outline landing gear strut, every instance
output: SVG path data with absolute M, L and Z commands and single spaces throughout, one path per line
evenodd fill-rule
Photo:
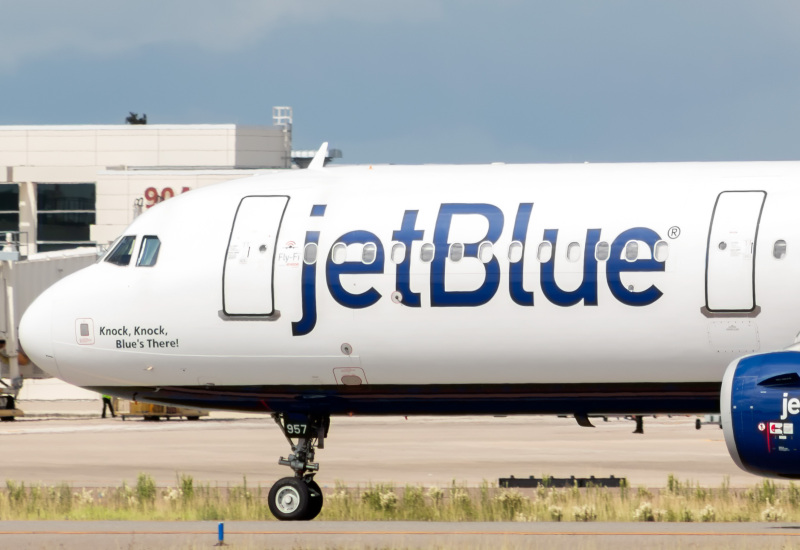
M 273 419 L 281 428 L 291 447 L 292 452 L 287 459 L 281 457 L 278 464 L 288 466 L 294 471 L 294 477 L 284 477 L 273 485 L 269 493 L 268 502 L 270 510 L 278 520 L 313 520 L 321 511 L 323 503 L 323 496 L 319 486 L 313 479 L 320 466 L 314 462 L 315 447 L 324 448 L 324 440 L 328 433 L 330 422 L 330 416 L 278 413 L 273 415 Z

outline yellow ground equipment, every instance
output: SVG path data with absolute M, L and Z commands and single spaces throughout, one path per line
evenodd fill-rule
M 197 420 L 202 416 L 208 416 L 210 412 L 203 410 L 191 409 L 138 402 L 114 398 L 114 405 L 116 413 L 121 416 L 123 420 L 134 417 L 140 417 L 146 420 L 152 420 L 156 421 L 161 419 L 182 418 L 189 420 Z

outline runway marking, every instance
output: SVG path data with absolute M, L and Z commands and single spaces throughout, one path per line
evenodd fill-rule
M 468 536 L 485 535 L 539 536 L 693 536 L 704 536 L 708 537 L 725 536 L 766 536 L 799 537 L 800 533 L 782 532 L 733 532 L 729 533 L 711 532 L 630 532 L 562 531 L 558 532 L 536 531 L 226 531 L 226 535 L 322 535 L 326 536 L 337 535 L 458 535 Z M 0 531 L 0 536 L 5 535 L 213 535 L 216 531 L 208 530 L 201 531 Z

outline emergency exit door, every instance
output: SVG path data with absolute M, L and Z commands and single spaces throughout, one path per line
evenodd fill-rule
M 755 282 L 755 258 L 758 230 L 766 192 L 762 191 L 729 191 L 720 193 L 715 204 L 709 232 L 706 269 L 706 308 L 712 312 L 750 312 L 756 308 Z
M 229 315 L 244 315 L 267 316 L 274 314 L 273 269 L 278 234 L 285 209 L 289 198 L 284 196 L 253 196 L 243 198 L 236 212 L 227 249 L 223 277 L 223 312 Z

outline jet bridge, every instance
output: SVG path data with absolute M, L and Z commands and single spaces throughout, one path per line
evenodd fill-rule
M 25 249 L 25 234 L 8 231 L 0 241 L 0 310 L 0 339 L 3 343 L 0 352 L 0 420 L 10 420 L 22 414 L 15 406 L 16 398 L 24 379 L 39 379 L 52 377 L 30 362 L 19 347 L 17 329 L 20 320 L 25 311 L 42 292 L 57 281 L 95 262 L 100 251 L 95 247 L 81 248 L 35 254 L 26 257 L 20 256 L 20 248 Z

